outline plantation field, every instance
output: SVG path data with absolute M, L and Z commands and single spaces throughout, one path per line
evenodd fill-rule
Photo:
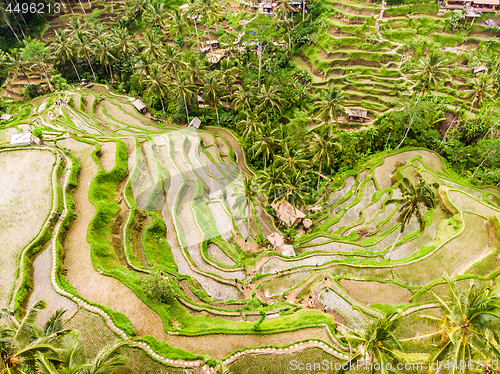
M 337 358 L 349 354 L 349 348 L 339 342 L 343 325 L 360 331 L 383 312 L 399 307 L 406 312 L 400 335 L 408 338 L 423 329 L 414 316 L 434 306 L 431 292 L 444 293 L 443 275 L 484 282 L 497 276 L 495 221 L 500 215 L 498 190 L 475 188 L 455 174 L 437 153 L 413 147 L 366 157 L 356 168 L 319 182 L 327 189 L 314 202 L 316 212 L 302 210 L 312 222 L 311 230 L 301 227 L 287 228 L 264 202 L 264 196 L 247 197 L 246 179 L 259 171 L 248 164 L 242 140 L 228 129 L 203 125 L 201 130 L 153 121 L 153 116 L 139 114 L 131 104 L 133 98 L 111 92 L 104 84 L 65 91 L 69 104 L 54 108 L 54 93 L 34 102 L 29 115 L 43 127 L 47 150 L 0 151 L 0 188 L 1 240 L 8 244 L 1 260 L 10 273 L 2 278 L 0 296 L 7 306 L 14 284 L 20 251 L 36 236 L 52 207 L 51 171 L 55 160 L 52 151 L 58 152 L 66 168 L 54 178 L 63 189 L 57 199 L 67 218 L 45 240 L 29 274 L 34 288 L 27 293 L 28 285 L 12 294 L 19 306 L 28 307 L 43 298 L 49 306 L 40 316 L 43 321 L 60 306 L 68 309 L 72 326 L 80 329 L 90 356 L 118 336 L 127 337 L 136 345 L 126 351 L 132 362 L 118 372 L 133 373 L 146 367 L 153 372 L 190 370 L 207 372 L 197 367 L 204 359 L 229 360 L 232 372 L 290 372 L 289 360 L 330 358 L 327 347 L 333 347 Z M 365 106 L 372 117 L 391 108 L 398 91 L 405 98 L 412 94 L 401 70 L 403 42 L 394 30 L 406 23 L 389 10 L 376 30 L 373 22 L 381 9 L 363 3 L 329 1 L 333 16 L 326 20 L 328 36 L 317 45 L 307 46 L 294 60 L 313 73 L 314 85 L 344 85 L 350 107 Z M 405 178 L 416 184 L 420 178 L 439 185 L 435 206 L 422 209 L 422 224 L 414 216 L 401 227 L 400 210 Z M 294 249 L 295 256 L 286 257 L 265 238 L 278 231 Z M 360 31 L 366 21 L 367 37 L 381 33 L 380 42 L 361 41 Z M 415 13 L 408 21 L 418 27 L 422 21 Z M 307 348 L 295 345 L 304 340 Z M 13 127 L 0 130 L 6 135 Z
M 24 248 L 38 235 L 47 219 L 52 207 L 52 170 L 55 163 L 55 157 L 49 150 L 21 149 L 14 151 L 6 151 L 0 152 L 0 236 L 2 247 L 0 254 L 0 263 L 3 269 L 3 274 L 0 280 L 0 306 L 3 308 L 7 307 L 16 278 L 16 273 L 19 265 L 20 255 Z

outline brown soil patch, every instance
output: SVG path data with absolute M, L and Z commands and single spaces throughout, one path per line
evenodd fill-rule
M 116 143 L 114 142 L 104 142 L 99 144 L 101 144 L 101 150 L 102 154 L 100 158 L 100 162 L 105 171 L 108 172 L 115 166 L 116 162 L 115 158 L 116 156 Z
M 64 245 L 66 253 L 64 265 L 67 269 L 67 274 L 66 278 L 82 296 L 90 301 L 105 305 L 128 316 L 138 336 L 149 334 L 162 341 L 166 336 L 161 318 L 135 295 L 131 290 L 116 279 L 100 275 L 94 268 L 90 256 L 91 248 L 86 239 L 88 226 L 95 212 L 95 208 L 88 199 L 90 181 L 97 172 L 97 168 L 91 156 L 94 147 L 86 144 L 82 146 L 79 142 L 71 139 L 63 141 L 64 145 L 72 150 L 82 167 L 78 180 L 78 188 L 74 195 L 77 218 L 69 231 Z
M 407 289 L 392 283 L 385 283 L 362 281 L 356 281 L 344 279 L 341 279 L 340 282 L 350 296 L 364 304 L 370 305 L 375 303 L 380 304 L 385 304 L 394 305 L 408 303 L 412 295 L 412 293 Z
M 31 149 L 0 152 L 0 242 L 2 246 L 0 253 L 0 264 L 3 270 L 0 280 L 0 307 L 6 307 L 11 290 L 16 277 L 16 273 L 19 263 L 19 256 L 24 247 L 36 237 L 50 212 L 52 201 L 52 168 L 54 161 L 54 155 L 49 151 Z

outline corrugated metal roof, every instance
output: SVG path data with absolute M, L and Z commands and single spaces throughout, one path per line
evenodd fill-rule
M 473 2 L 474 4 L 483 5 L 499 5 L 499 0 L 474 0 Z

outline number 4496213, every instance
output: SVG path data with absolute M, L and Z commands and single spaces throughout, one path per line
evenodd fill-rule
M 60 13 L 60 8 L 61 4 L 59 3 L 49 4 L 51 3 L 26 3 L 18 4 L 20 3 L 15 4 L 9 3 L 5 10 L 10 13 L 14 12 L 19 13 L 35 13 L 39 14 L 50 13 L 48 14 L 55 13 Z

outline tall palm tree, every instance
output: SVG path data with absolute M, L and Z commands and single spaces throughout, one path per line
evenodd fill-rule
M 186 55 L 184 63 L 184 71 L 188 77 L 189 81 L 193 84 L 198 84 L 202 80 L 199 78 L 205 76 L 208 72 L 207 70 L 198 57 L 194 55 Z
M 203 80 L 204 84 L 202 88 L 202 96 L 205 102 L 215 106 L 216 113 L 218 125 L 220 125 L 220 123 L 218 111 L 218 107 L 220 103 L 220 96 L 223 88 L 219 80 L 213 75 L 209 75 Z
M 469 90 L 467 90 L 466 99 L 472 99 L 471 107 L 469 113 L 467 117 L 467 122 L 475 103 L 479 108 L 483 104 L 485 99 L 487 100 L 491 99 L 493 95 L 493 91 L 496 83 L 495 78 L 491 75 L 483 73 L 478 77 L 474 78 L 471 83 L 472 83 L 472 88 Z
M 146 32 L 144 38 L 141 42 L 142 49 L 142 54 L 146 56 L 150 62 L 160 62 L 162 59 L 164 54 L 163 51 L 163 44 L 161 41 L 161 37 L 158 33 L 152 30 Z
M 435 328 L 434 330 L 407 340 L 422 340 L 433 339 L 438 341 L 438 350 L 431 361 L 435 362 L 447 360 L 458 363 L 462 360 L 476 363 L 475 368 L 478 361 L 487 362 L 492 358 L 497 359 L 500 355 L 498 335 L 500 328 L 500 290 L 486 285 L 480 287 L 471 282 L 467 290 L 459 291 L 449 276 L 445 274 L 444 279 L 449 289 L 449 298 L 443 299 L 433 293 L 439 304 L 442 316 L 428 315 L 421 316 L 426 322 Z M 453 374 L 458 370 L 451 364 L 448 373 Z M 464 372 L 463 368 L 458 367 L 459 372 Z M 441 364 L 438 370 L 442 368 Z
M 284 176 L 282 172 L 278 170 L 278 168 L 272 165 L 265 169 L 258 172 L 256 176 L 256 182 L 259 186 L 260 190 L 265 193 L 268 198 L 271 196 L 271 192 L 273 193 L 272 200 L 275 200 L 277 197 L 277 187 L 281 185 L 284 181 Z
M 277 130 L 275 129 L 271 130 L 270 125 L 266 124 L 257 129 L 257 135 L 250 149 L 256 157 L 261 153 L 264 161 L 264 167 L 267 168 L 267 161 L 270 157 L 274 155 L 274 150 L 277 144 L 276 135 Z
M 165 110 L 163 98 L 167 95 L 168 91 L 168 83 L 166 77 L 164 73 L 157 64 L 153 65 L 149 73 L 144 80 L 140 83 L 143 84 L 145 88 L 147 93 L 150 94 L 154 92 L 160 100 L 162 105 L 162 109 L 165 113 Z
M 173 9 L 167 14 L 167 18 L 170 22 L 170 26 L 169 31 L 172 35 L 173 36 L 180 37 L 183 35 L 184 29 L 186 25 L 185 21 L 184 16 L 181 11 L 177 8 L 176 8 L 174 9 Z M 174 33 L 172 33 L 172 27 L 176 28 Z
M 319 188 L 321 177 L 321 173 L 323 161 L 325 161 L 326 166 L 328 167 L 334 163 L 335 159 L 334 153 L 337 151 L 339 152 L 343 150 L 341 143 L 339 143 L 339 137 L 337 134 L 333 134 L 329 131 L 322 130 L 318 133 L 314 132 L 309 142 L 311 155 L 313 156 L 311 163 L 319 162 L 319 169 L 317 190 L 319 194 Z
M 234 108 L 236 110 L 241 110 L 242 112 L 246 112 L 253 107 L 255 102 L 256 96 L 255 92 L 252 86 L 244 85 L 236 85 L 236 89 L 232 96 Z
M 7 373 L 18 374 L 24 373 L 29 368 L 33 367 L 36 357 L 40 353 L 44 353 L 57 354 L 57 339 L 70 331 L 63 328 L 62 319 L 64 312 L 60 310 L 54 314 L 44 326 L 41 330 L 35 324 L 39 312 L 46 308 L 46 304 L 42 301 L 38 301 L 30 308 L 20 323 L 14 319 L 10 319 L 10 326 L 0 327 L 0 369 Z
M 440 186 L 437 183 L 427 184 L 424 179 L 420 179 L 416 186 L 406 178 L 404 178 L 400 186 L 402 190 L 402 197 L 397 199 L 390 199 L 386 204 L 397 203 L 401 204 L 399 208 L 399 215 L 398 220 L 401 224 L 400 232 L 397 238 L 388 254 L 388 258 L 389 260 L 392 251 L 401 234 L 402 234 L 411 218 L 415 216 L 420 226 L 420 231 L 423 231 L 425 223 L 423 219 L 422 211 L 424 208 L 431 209 L 435 208 L 437 199 L 435 194 L 432 188 L 436 189 Z
M 221 60 L 220 63 L 219 75 L 219 79 L 224 86 L 227 92 L 226 99 L 226 106 L 228 106 L 228 99 L 230 96 L 231 88 L 237 78 L 236 77 L 239 73 L 239 69 L 235 66 L 233 66 L 231 60 L 226 58 Z
M 324 123 L 328 123 L 334 120 L 338 126 L 338 114 L 345 111 L 343 104 L 346 99 L 345 93 L 339 88 L 334 86 L 329 86 L 328 88 L 321 91 L 321 100 L 316 101 L 315 103 L 320 111 L 318 117 L 322 119 Z
M 186 10 L 186 17 L 194 22 L 195 30 L 197 41 L 198 49 L 200 53 L 201 51 L 200 42 L 198 32 L 197 19 L 201 16 L 199 7 L 196 1 L 197 0 L 187 0 L 187 4 L 188 6 Z
M 278 199 L 287 201 L 295 208 L 305 205 L 305 197 L 308 191 L 308 182 L 303 173 L 297 172 L 289 174 L 284 174 L 285 177 L 281 183 L 276 186 L 281 190 L 281 194 Z
M 55 37 L 51 44 L 51 47 L 53 51 L 54 57 L 58 60 L 62 62 L 69 60 L 73 66 L 79 81 L 80 77 L 72 58 L 74 54 L 74 44 L 70 38 L 70 34 L 68 30 L 64 29 L 65 30 L 55 30 Z
M 136 53 L 138 49 L 137 50 L 136 42 L 133 35 L 131 35 L 127 29 L 123 27 L 115 29 L 113 34 L 115 47 L 117 51 L 118 51 L 126 56 L 127 60 L 131 63 L 130 54 Z
M 437 90 L 439 81 L 445 78 L 449 78 L 450 76 L 445 65 L 448 63 L 443 54 L 434 51 L 424 59 L 419 60 L 412 72 L 413 77 L 417 80 L 415 86 L 422 85 L 422 93 L 431 89 Z
M 197 86 L 190 83 L 185 75 L 181 74 L 172 82 L 173 97 L 177 100 L 178 104 L 183 102 L 185 107 L 187 123 L 189 123 L 188 101 L 196 95 L 197 91 Z
M 284 102 L 283 96 L 282 98 L 283 91 L 279 84 L 271 79 L 267 79 L 265 84 L 260 87 L 260 91 L 257 95 L 257 98 L 261 104 L 256 108 L 260 111 L 266 110 L 267 115 L 269 118 L 269 109 L 272 108 L 277 110 L 282 115 L 282 111 Z
M 161 63 L 162 67 L 172 76 L 176 76 L 185 65 L 181 58 L 181 54 L 178 49 L 171 46 L 167 45 L 163 52 L 163 57 Z
M 301 170 L 305 169 L 310 165 L 310 161 L 307 157 L 303 149 L 294 147 L 285 141 L 283 142 L 282 151 L 283 155 L 277 154 L 275 158 L 275 162 L 280 165 L 278 170 L 285 174 L 294 174 Z
M 252 140 L 254 140 L 257 133 L 259 133 L 264 124 L 261 113 L 257 113 L 254 111 L 248 110 L 243 112 L 246 114 L 246 119 L 238 122 L 237 128 L 243 131 L 241 136 L 245 139 L 250 136 L 252 137 Z
M 117 58 L 115 54 L 115 45 L 110 35 L 106 33 L 100 36 L 95 40 L 94 45 L 96 56 L 99 61 L 105 65 L 106 71 L 110 74 L 111 78 L 111 85 L 114 85 L 114 80 L 112 66 Z
M 388 372 L 388 363 L 392 363 L 395 361 L 406 361 L 402 352 L 403 348 L 399 339 L 396 337 L 395 332 L 398 326 L 402 315 L 400 310 L 395 311 L 378 318 L 367 326 L 365 330 L 359 331 L 348 328 L 347 332 L 343 337 L 352 347 L 356 348 L 356 352 L 349 362 L 343 365 L 339 373 L 342 374 L 350 370 L 351 365 L 362 361 L 371 362 L 371 373 L 373 374 L 377 365 L 373 363 L 378 363 L 380 373 L 384 374 Z
M 28 74 L 32 72 L 32 70 L 29 66 L 29 62 L 24 59 L 22 55 L 22 49 L 16 49 L 18 48 L 12 49 L 8 52 L 4 58 L 4 65 L 6 65 L 9 70 L 13 73 L 13 77 L 10 81 L 11 85 L 18 77 L 19 73 L 23 73 L 22 74 L 31 85 L 31 81 Z
M 233 208 L 240 213 L 236 216 L 243 217 L 245 216 L 250 217 L 251 207 L 253 205 L 260 204 L 260 201 L 258 199 L 259 191 L 255 183 L 255 179 L 245 174 L 243 181 L 242 191 L 235 190 L 233 194 L 234 198 L 234 203 Z
M 97 80 L 97 78 L 94 70 L 93 65 L 90 59 L 91 54 L 93 54 L 93 50 L 92 45 L 89 41 L 88 32 L 81 30 L 76 30 L 72 35 L 72 39 L 74 46 L 76 52 L 79 57 L 84 57 L 87 61 L 91 69 L 94 79 Z
M 52 357 L 44 354 L 37 354 L 35 365 L 37 374 L 98 374 L 113 373 L 115 369 L 126 364 L 127 358 L 122 355 L 123 348 L 129 343 L 122 341 L 117 341 L 104 347 L 91 361 L 86 362 L 85 355 L 80 346 L 79 332 L 73 331 L 62 339 L 62 346 L 59 351 L 56 362 L 53 362 Z
M 165 20 L 167 16 L 167 10 L 164 3 L 160 1 L 154 1 L 146 3 L 148 4 L 145 7 L 145 12 L 144 19 L 148 22 L 150 26 L 157 27 L 161 29 L 165 29 Z
M 209 29 L 209 22 L 213 20 L 215 21 L 219 18 L 220 14 L 220 7 L 217 1 L 211 0 L 196 0 L 196 4 L 199 14 L 203 15 L 205 22 L 205 26 L 208 33 Z

